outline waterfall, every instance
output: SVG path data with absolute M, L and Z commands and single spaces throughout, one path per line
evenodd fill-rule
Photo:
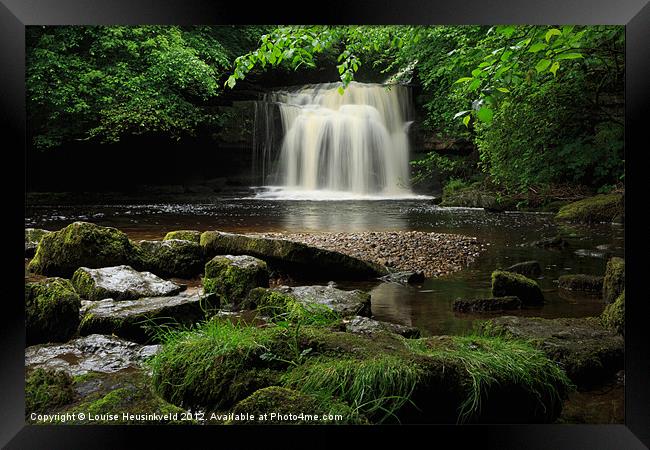
M 319 198 L 330 195 L 337 197 L 368 197 L 391 198 L 412 196 L 409 180 L 409 153 L 408 130 L 411 105 L 409 88 L 399 85 L 387 85 L 352 82 L 341 95 L 339 91 L 340 83 L 320 84 L 268 93 L 256 109 L 256 170 L 260 172 L 262 184 L 270 184 L 271 193 L 286 192 L 297 193 L 303 198 Z M 279 121 L 282 130 L 276 129 Z M 283 138 L 278 139 L 278 131 Z

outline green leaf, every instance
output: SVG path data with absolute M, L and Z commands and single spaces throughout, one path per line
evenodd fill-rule
M 576 59 L 583 58 L 583 55 L 580 53 L 574 52 L 572 53 L 563 53 L 557 56 L 556 58 L 557 60 Z
M 478 77 L 482 72 L 482 70 L 478 68 L 472 71 L 472 75 L 475 77 Z
M 496 89 L 501 92 L 505 93 L 509 93 L 510 92 L 507 88 L 501 87 L 497 87 Z
M 481 84 L 481 80 L 479 79 L 474 79 L 474 81 L 469 85 L 468 89 L 471 91 L 476 91 L 480 85 Z
M 235 77 L 231 75 L 228 79 L 226 83 L 228 87 L 232 88 L 235 86 L 236 82 L 236 81 Z
M 538 73 L 543 71 L 547 69 L 551 63 L 552 62 L 548 59 L 542 59 L 536 64 L 535 69 L 536 69 Z
M 459 117 L 471 112 L 470 110 L 464 110 L 466 111 L 461 111 L 455 114 L 453 118 L 453 119 L 457 119 Z
M 527 50 L 527 52 L 534 53 L 535 53 L 548 47 L 547 43 L 539 42 L 534 44 Z
M 553 64 L 549 69 L 550 72 L 553 73 L 554 77 L 556 75 L 556 71 L 557 71 L 560 65 L 557 61 L 553 63 Z
M 483 122 L 490 124 L 492 121 L 493 116 L 493 112 L 492 109 L 485 107 L 481 107 L 483 108 L 480 108 L 477 114 L 478 118 Z
M 508 38 L 512 36 L 512 35 L 515 31 L 515 27 L 513 26 L 498 26 L 497 29 L 497 33 L 498 33 Z
M 546 42 L 548 43 L 553 36 L 558 36 L 562 34 L 562 33 L 559 29 L 555 28 L 552 28 L 546 33 L 545 38 Z
M 457 80 L 456 80 L 454 84 L 460 83 L 464 83 L 474 79 L 473 77 L 462 77 Z
M 471 117 L 472 116 L 468 115 L 464 117 L 462 121 L 465 126 L 468 127 L 469 122 Z
M 338 93 L 341 95 L 343 95 L 345 91 L 343 86 L 339 86 L 338 89 Z

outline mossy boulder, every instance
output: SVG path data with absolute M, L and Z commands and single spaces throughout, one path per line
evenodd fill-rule
M 212 231 L 206 231 L 201 236 L 201 244 L 208 256 L 225 255 L 247 255 L 259 258 L 267 262 L 271 270 L 288 273 L 297 278 L 321 280 L 342 279 L 370 279 L 385 275 L 389 272 L 382 266 L 333 251 L 321 249 L 304 244 L 287 240 Z
M 95 334 L 114 335 L 130 341 L 141 343 L 156 342 L 158 338 L 153 331 L 154 327 L 173 326 L 191 326 L 217 311 L 220 305 L 220 300 L 216 295 L 181 294 L 176 296 L 158 297 L 145 297 L 134 300 L 128 300 L 116 301 L 110 298 L 97 301 L 82 301 L 81 320 L 79 327 L 79 334 L 83 336 Z
M 39 274 L 50 276 L 70 277 L 79 267 L 98 268 L 131 263 L 135 257 L 135 250 L 127 235 L 114 228 L 99 226 L 91 223 L 81 222 L 74 222 L 61 230 L 43 235 L 34 257 L 29 265 L 29 270 Z
M 503 316 L 488 321 L 482 325 L 484 332 L 489 335 L 498 335 L 530 341 L 535 347 L 545 352 L 548 357 L 559 364 L 578 387 L 585 388 L 596 385 L 612 377 L 615 373 L 623 368 L 624 360 L 624 342 L 622 336 L 602 326 L 598 318 L 569 318 L 547 319 L 536 317 Z
M 213 293 L 219 295 L 222 299 L 222 303 L 237 307 L 245 300 L 251 290 L 258 287 L 269 287 L 269 272 L 265 262 L 255 257 L 244 255 L 235 256 L 229 255 L 213 257 L 205 266 L 205 275 L 203 279 L 203 285 L 205 293 Z
M 495 297 L 516 296 L 520 299 L 523 305 L 539 305 L 544 303 L 544 298 L 541 290 L 537 282 L 520 274 L 503 271 L 494 271 L 492 274 L 492 295 Z
M 452 192 L 445 190 L 441 204 L 441 206 L 469 207 L 476 208 L 482 208 L 490 210 L 500 211 L 504 209 L 495 193 L 485 191 L 476 186 L 470 186 L 465 188 L 459 189 Z
M 191 241 L 196 243 L 200 243 L 200 239 L 202 232 L 194 230 L 179 230 L 173 231 L 167 233 L 163 239 L 164 240 L 186 240 Z
M 382 332 L 394 333 L 407 338 L 419 338 L 421 334 L 421 331 L 415 327 L 398 324 L 375 320 L 364 316 L 354 316 L 350 318 L 342 321 L 346 332 L 372 336 Z
M 61 278 L 50 278 L 43 281 L 25 284 L 26 345 L 49 342 L 63 342 L 68 340 L 76 333 L 79 322 L 79 312 L 81 304 L 81 300 L 69 281 Z
M 602 293 L 603 285 L 603 277 L 583 274 L 570 274 L 568 275 L 563 275 L 559 277 L 558 284 L 560 288 L 573 291 L 579 291 L 592 293 L 600 295 Z
M 537 261 L 531 260 L 533 261 L 526 261 L 519 263 L 513 265 L 509 267 L 504 269 L 504 271 L 521 274 L 529 278 L 538 278 L 542 272 L 540 263 Z
M 625 263 L 623 259 L 619 257 L 612 257 L 607 263 L 603 284 L 603 300 L 608 304 L 612 304 L 625 289 Z
M 34 256 L 36 252 L 37 247 L 41 240 L 43 236 L 51 232 L 46 230 L 41 229 L 29 228 L 25 228 L 25 257 L 30 258 Z
M 203 250 L 201 246 L 195 242 L 177 239 L 170 239 L 162 241 L 151 241 L 145 240 L 139 241 L 136 245 L 138 257 L 138 262 L 133 266 L 139 270 L 149 271 L 161 277 L 192 278 L 199 275 L 202 271 L 205 263 L 205 258 Z
M 25 415 L 28 419 L 32 413 L 42 414 L 50 412 L 64 405 L 71 403 L 74 398 L 74 392 L 72 387 L 73 381 L 69 374 L 63 371 L 39 368 L 30 372 L 25 381 Z
M 130 300 L 145 297 L 153 297 L 173 295 L 177 294 L 184 288 L 175 283 L 164 280 L 149 272 L 139 272 L 126 265 L 96 269 L 82 267 L 76 270 L 71 280 L 76 291 L 86 300 L 99 300 L 109 298 L 116 300 Z
M 478 312 L 501 311 L 519 309 L 521 309 L 522 303 L 518 297 L 514 296 L 506 296 L 502 297 L 483 298 L 465 299 L 457 298 L 452 305 L 452 310 L 460 312 Z
M 606 306 L 600 317 L 602 325 L 607 328 L 616 331 L 617 333 L 624 334 L 625 330 L 625 291 L 623 291 L 616 300 L 616 301 Z
M 585 223 L 608 222 L 613 222 L 616 218 L 619 222 L 624 214 L 624 198 L 622 194 L 618 193 L 612 193 L 598 195 L 568 204 L 561 208 L 556 215 L 556 219 Z

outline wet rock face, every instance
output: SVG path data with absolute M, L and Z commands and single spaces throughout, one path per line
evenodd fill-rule
M 538 284 L 533 280 L 522 275 L 510 272 L 502 271 L 496 271 L 492 273 L 492 294 L 494 297 L 515 296 L 519 298 L 523 304 L 539 305 L 544 303 L 544 298 L 541 290 Z
M 550 319 L 508 316 L 504 316 L 490 320 L 486 329 L 489 333 L 509 335 L 521 339 L 531 339 L 534 345 L 546 353 L 549 358 L 559 363 L 566 372 L 570 379 L 580 387 L 587 387 L 601 382 L 611 377 L 619 370 L 623 368 L 624 360 L 624 341 L 622 336 L 602 326 L 598 318 L 568 318 Z
M 453 303 L 453 310 L 460 312 L 476 312 L 501 311 L 517 309 L 521 309 L 522 302 L 517 296 L 505 296 L 503 297 L 467 299 L 456 299 Z
M 111 298 L 98 301 L 83 301 L 80 313 L 81 319 L 79 330 L 80 335 L 101 334 L 112 334 L 131 341 L 146 343 L 156 338 L 146 330 L 153 325 L 173 324 L 190 325 L 204 319 L 207 313 L 214 311 L 219 307 L 219 299 L 214 296 L 202 296 L 198 294 L 187 294 L 169 297 L 147 297 L 134 300 L 116 301 Z
M 116 300 L 130 300 L 145 297 L 153 297 L 173 295 L 177 294 L 181 291 L 182 287 L 170 281 L 164 280 L 149 272 L 139 272 L 126 265 L 96 269 L 91 269 L 84 267 L 78 269 L 74 274 L 71 281 L 78 293 L 86 300 L 99 300 L 109 298 Z
M 30 258 L 34 256 L 36 252 L 37 247 L 43 236 L 51 232 L 43 229 L 25 228 L 25 257 Z
M 131 263 L 135 256 L 135 249 L 125 234 L 115 228 L 99 226 L 91 223 L 81 222 L 74 222 L 61 230 L 43 235 L 34 257 L 29 265 L 29 269 L 38 274 L 53 276 L 70 277 L 80 267 L 99 268 Z
M 53 277 L 40 282 L 26 283 L 25 288 L 26 338 L 27 345 L 48 342 L 64 342 L 74 335 L 79 324 L 79 310 L 81 303 L 78 295 L 69 281 L 61 278 Z
M 360 290 L 347 291 L 338 289 L 331 286 L 305 286 L 291 287 L 283 286 L 278 288 L 272 289 L 294 298 L 299 302 L 305 304 L 320 304 L 325 306 L 344 317 L 357 315 L 369 317 L 371 314 L 371 299 L 370 294 Z
M 314 279 L 368 279 L 387 274 L 386 269 L 377 264 L 369 262 L 337 252 L 314 247 L 302 243 L 281 239 L 208 231 L 202 234 L 201 243 L 207 255 L 250 255 L 264 260 L 273 269 L 277 269 L 299 277 Z
M 416 338 L 420 337 L 420 330 L 417 328 L 403 325 L 380 321 L 361 316 L 354 316 L 348 320 L 344 320 L 345 331 L 351 333 L 362 334 L 371 336 L 379 332 L 388 332 L 397 334 L 407 338 Z
M 525 276 L 529 278 L 538 278 L 542 272 L 540 263 L 537 261 L 526 261 L 519 263 L 515 264 L 503 270 L 510 272 L 517 273 Z
M 603 282 L 603 300 L 608 304 L 612 304 L 625 289 L 625 263 L 623 259 L 618 257 L 613 257 L 607 263 L 605 275 Z
M 571 275 L 564 275 L 559 277 L 559 287 L 563 289 L 574 291 L 580 291 L 598 294 L 602 293 L 603 281 L 603 277 L 581 274 L 575 274 Z
M 256 287 L 269 287 L 269 272 L 265 262 L 255 257 L 244 255 L 235 256 L 229 255 L 216 256 L 205 265 L 205 276 L 203 280 L 203 285 L 206 293 L 213 293 L 220 296 L 224 304 L 238 306 L 247 296 L 250 291 Z
M 152 272 L 157 275 L 163 277 L 168 277 L 191 278 L 200 274 L 203 269 L 205 259 L 203 251 L 201 247 L 198 243 L 185 240 L 175 239 L 170 239 L 162 241 L 152 241 L 142 240 L 137 243 L 138 261 L 134 266 L 138 269 Z
M 99 335 L 92 335 L 76 339 L 64 344 L 45 344 L 32 346 L 25 349 L 25 365 L 27 370 L 40 368 L 64 371 L 72 376 L 82 375 L 89 372 L 112 373 L 124 370 L 139 368 L 143 360 L 151 356 L 159 351 L 160 346 L 156 345 L 143 346 L 111 336 Z

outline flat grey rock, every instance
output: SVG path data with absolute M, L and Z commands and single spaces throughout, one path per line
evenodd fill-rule
M 372 336 L 374 334 L 378 332 L 388 332 L 397 334 L 409 338 L 415 338 L 420 337 L 420 331 L 418 328 L 376 320 L 366 317 L 360 316 L 354 316 L 348 320 L 344 320 L 345 330 L 347 332 Z
M 302 303 L 307 304 L 319 304 L 324 305 L 343 316 L 371 316 L 371 299 L 370 294 L 360 290 L 347 291 L 335 288 L 331 286 L 316 286 L 305 286 L 291 287 L 283 286 L 275 289 L 281 292 L 292 296 Z

